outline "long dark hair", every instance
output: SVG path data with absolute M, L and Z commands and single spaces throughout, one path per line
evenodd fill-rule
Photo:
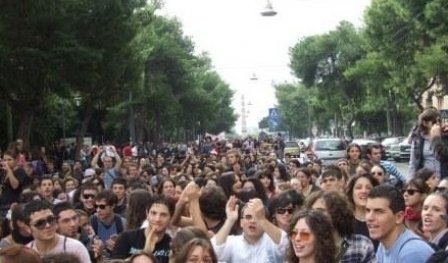
M 317 210 L 302 210 L 294 216 L 292 220 L 293 224 L 290 233 L 290 240 L 293 236 L 292 233 L 293 233 L 298 221 L 304 218 L 306 223 L 315 237 L 315 263 L 336 263 L 336 256 L 337 252 L 335 240 L 333 234 L 333 230 L 331 222 L 329 218 L 324 213 Z M 293 240 L 291 240 L 288 252 L 288 263 L 295 263 L 300 262 L 299 258 L 295 254 L 293 246 Z

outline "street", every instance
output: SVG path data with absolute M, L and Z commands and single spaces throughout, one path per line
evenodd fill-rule
M 400 162 L 390 161 L 395 164 L 397 168 L 400 172 L 400 173 L 406 177 L 407 177 L 408 171 L 408 167 L 409 161 L 404 161 Z

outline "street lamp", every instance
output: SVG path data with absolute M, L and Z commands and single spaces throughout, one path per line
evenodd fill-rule
M 274 16 L 278 13 L 273 9 L 272 2 L 271 4 L 270 0 L 267 0 L 266 6 L 264 8 L 261 12 L 261 15 L 264 16 Z

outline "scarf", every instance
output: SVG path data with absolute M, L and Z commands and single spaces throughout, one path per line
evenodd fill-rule
M 414 221 L 419 221 L 421 218 L 421 211 L 418 211 L 414 209 L 411 207 L 406 207 L 404 216 L 405 218 L 405 220 Z

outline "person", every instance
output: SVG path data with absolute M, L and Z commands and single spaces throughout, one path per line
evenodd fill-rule
M 370 174 L 378 181 L 378 185 L 379 184 L 387 183 L 388 179 L 388 175 L 386 169 L 380 164 L 375 164 L 377 165 L 373 165 L 370 171 Z
M 18 157 L 16 153 L 8 150 L 4 152 L 1 160 L 0 173 L 0 182 L 2 182 L 0 188 L 1 197 L 0 200 L 0 216 L 5 218 L 10 208 L 11 204 L 19 202 L 22 191 L 25 187 L 32 184 L 32 179 L 28 177 L 24 169 L 16 164 L 16 158 Z
M 448 126 L 444 125 L 442 128 L 439 123 L 435 123 L 432 127 L 430 132 L 431 146 L 439 160 L 441 164 L 440 173 L 442 179 L 448 176 Z
M 104 182 L 106 189 L 111 189 L 112 181 L 116 178 L 118 177 L 118 173 L 120 169 L 122 161 L 119 155 L 116 151 L 115 147 L 111 146 L 108 146 L 108 150 L 112 151 L 113 158 L 112 159 L 112 156 L 105 155 L 101 158 L 102 160 L 103 166 L 102 168 L 104 172 Z M 91 166 L 93 169 L 98 168 L 99 168 L 98 163 L 98 161 L 100 157 L 103 153 L 106 153 L 106 149 L 105 149 L 101 147 L 100 149 L 96 148 L 96 153 L 94 157 L 91 162 Z M 115 166 L 113 163 L 113 159 L 114 157 L 115 159 Z
M 342 173 L 338 166 L 332 165 L 328 165 L 324 170 L 321 176 L 320 187 L 323 191 L 341 191 L 344 187 L 344 182 L 343 178 Z
M 56 233 L 57 225 L 56 217 L 54 215 L 49 204 L 45 201 L 35 200 L 25 204 L 24 209 L 25 221 L 30 228 L 34 241 L 27 244 L 27 247 L 31 248 L 37 252 L 42 256 L 64 252 L 71 253 L 77 256 L 81 263 L 87 263 L 91 262 L 87 249 L 84 246 L 80 241 L 67 237 L 65 237 Z
M 69 253 L 59 253 L 57 254 L 53 254 L 44 256 L 42 259 L 42 263 L 81 263 L 78 258 L 74 255 Z
M 354 233 L 354 217 L 348 202 L 342 193 L 335 191 L 329 191 L 325 192 L 317 192 L 308 197 L 306 204 L 306 209 L 313 209 L 321 211 L 328 215 L 333 226 L 332 232 L 339 252 L 337 256 L 337 261 L 344 263 L 366 263 L 375 262 L 375 252 L 373 243 L 365 236 Z
M 406 181 L 406 179 L 399 171 L 393 163 L 389 162 L 390 161 L 381 160 L 382 155 L 381 150 L 382 152 L 382 146 L 379 144 L 371 144 L 367 149 L 367 155 L 369 159 L 373 166 L 379 164 L 383 166 L 389 176 L 388 181 L 389 184 L 398 188 L 402 188 Z
M 353 143 L 349 145 L 348 146 L 346 152 L 347 152 L 348 168 L 347 166 L 348 175 L 351 176 L 355 174 L 356 172 L 356 170 L 361 160 L 361 148 L 358 144 L 354 143 Z
M 259 179 L 263 185 L 266 194 L 268 199 L 270 199 L 275 196 L 275 188 L 273 175 L 273 171 L 265 168 L 266 169 L 261 169 L 256 172 L 256 175 Z
M 423 204 L 423 202 L 429 193 L 430 189 L 424 180 L 420 178 L 413 178 L 405 185 L 403 195 L 405 202 L 406 207 L 404 217 L 405 221 L 404 222 L 407 228 L 413 231 L 414 233 L 423 237 L 423 233 L 421 229 L 421 211 Z
M 169 263 L 169 256 L 171 237 L 166 232 L 170 224 L 170 221 L 175 209 L 175 203 L 173 199 L 163 196 L 155 196 L 151 205 L 147 212 L 147 218 L 149 225 L 145 228 L 126 231 L 119 236 L 112 253 L 112 258 L 117 259 L 126 259 L 136 253 L 143 251 L 153 254 L 160 263 Z
M 354 234 L 360 234 L 366 237 L 370 238 L 368 232 L 367 226 L 365 218 L 366 214 L 366 205 L 367 197 L 369 193 L 372 188 L 378 185 L 378 181 L 370 175 L 369 174 L 365 175 L 356 175 L 349 180 L 346 190 L 347 199 L 351 205 L 353 210 L 354 220 Z M 372 240 L 376 250 L 378 246 L 378 241 Z
M 81 243 L 89 249 L 91 244 L 91 241 L 89 237 L 87 232 L 83 230 L 80 226 L 79 217 L 75 210 L 71 204 L 67 202 L 62 202 L 54 205 L 52 209 L 53 213 L 56 217 L 58 229 L 59 234 L 72 238 L 79 240 Z
M 131 192 L 129 196 L 129 202 L 127 210 L 126 219 L 127 224 L 126 227 L 127 230 L 138 229 L 142 226 L 143 223 L 146 219 L 146 212 L 150 208 L 152 201 L 152 195 L 146 190 L 138 189 Z
M 201 238 L 194 238 L 185 244 L 177 255 L 176 254 L 175 263 L 196 262 L 217 263 L 217 257 L 209 240 Z
M 139 252 L 139 253 L 132 255 L 126 263 L 158 263 L 158 262 L 154 255 L 150 253 L 146 252 Z
M 114 208 L 117 202 L 117 197 L 109 190 L 104 190 L 96 195 L 95 200 L 95 205 L 97 213 L 90 217 L 90 224 L 91 224 L 96 236 L 98 237 L 105 246 L 105 250 L 103 254 L 106 258 L 110 258 L 110 254 L 114 247 L 117 238 L 119 234 L 125 231 L 126 220 L 119 215 L 114 213 Z
M 42 197 L 50 203 L 52 204 L 56 204 L 58 202 L 57 201 L 54 197 L 54 183 L 51 177 L 45 176 L 43 176 L 39 184 L 39 191 Z
M 231 196 L 226 205 L 226 220 L 224 224 L 217 234 L 212 237 L 211 241 L 219 261 L 236 262 L 261 262 L 265 261 L 274 262 L 282 262 L 287 249 L 288 243 L 287 234 L 282 230 L 271 223 L 266 217 L 266 212 L 261 199 L 252 199 L 242 207 L 241 212 L 240 225 L 243 231 L 242 235 L 229 235 L 233 226 L 237 221 L 239 217 L 237 200 L 235 196 Z
M 95 205 L 95 200 L 94 202 L 95 197 L 98 193 L 98 190 L 96 186 L 91 183 L 87 182 L 81 186 L 80 193 L 80 203 L 76 205 L 75 209 L 81 209 L 87 212 L 89 216 L 94 214 L 96 212 Z
M 268 206 L 269 212 L 272 222 L 278 227 L 287 232 L 290 230 L 291 222 L 294 213 L 299 207 L 295 207 L 294 203 L 290 195 L 286 192 L 271 199 Z M 299 194 L 301 204 L 303 204 L 304 197 Z
M 11 234 L 3 238 L 0 242 L 0 250 L 14 244 L 18 244 L 25 245 L 33 240 L 31 233 L 27 225 L 26 226 L 23 210 L 23 205 L 18 204 L 11 207 L 11 222 L 12 230 Z
M 429 244 L 404 226 L 404 221 L 405 203 L 403 195 L 395 187 L 385 184 L 373 187 L 368 196 L 366 206 L 366 220 L 369 234 L 372 239 L 378 240 L 380 243 L 376 255 L 378 263 L 399 262 L 418 263 L 426 261 L 434 252 L 433 248 Z
M 430 193 L 431 192 L 435 192 L 434 191 L 437 186 L 439 182 L 439 180 L 431 169 L 427 168 L 424 167 L 424 168 L 418 170 L 415 174 L 415 178 L 420 178 L 426 183 L 429 188 Z
M 422 220 L 422 229 L 425 233 L 429 235 L 429 242 L 436 246 L 440 250 L 446 250 L 448 243 L 448 220 L 447 222 L 448 214 L 448 191 L 439 191 L 429 195 L 424 201 L 422 210 L 421 214 Z
M 296 173 L 298 179 L 299 179 L 301 186 L 301 192 L 304 197 L 308 197 L 311 193 L 318 191 L 320 191 L 320 188 L 313 183 L 312 175 L 312 171 L 308 168 L 299 168 Z
M 331 223 L 327 215 L 318 210 L 302 210 L 293 218 L 292 222 L 294 222 L 292 229 L 289 235 L 290 243 L 288 254 L 288 263 L 304 262 L 323 263 L 337 263 L 336 256 L 337 252 Z
M 41 263 L 42 261 L 39 255 L 36 251 L 33 250 L 23 246 L 23 245 L 16 244 L 5 248 L 0 249 L 0 262 L 5 263 L 16 263 L 20 262 L 27 263 Z
M 118 214 L 123 217 L 125 217 L 126 213 L 127 205 L 127 196 L 126 192 L 128 188 L 128 183 L 126 179 L 121 177 L 119 177 L 112 180 L 111 187 L 112 192 L 116 195 L 117 199 L 117 203 L 114 208 L 114 213 Z
M 440 121 L 440 114 L 437 109 L 433 108 L 428 108 L 421 113 L 418 118 L 418 124 L 411 133 L 409 140 L 411 147 L 411 151 L 409 163 L 408 181 L 415 177 L 415 173 L 420 169 L 425 167 L 433 170 L 437 178 L 441 178 L 441 165 L 436 152 L 432 149 L 430 133 L 432 126 Z
M 199 238 L 208 239 L 208 235 L 203 231 L 199 228 L 194 226 L 190 226 L 179 229 L 176 233 L 173 238 L 171 244 L 171 248 L 170 263 L 174 263 L 176 257 L 181 250 L 184 245 L 189 241 L 195 238 Z

